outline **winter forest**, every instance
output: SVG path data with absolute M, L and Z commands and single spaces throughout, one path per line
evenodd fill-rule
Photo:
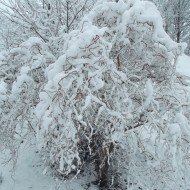
M 190 0 L 61 0 L 0 0 L 0 190 L 157 190 L 190 190 L 190 42 Z

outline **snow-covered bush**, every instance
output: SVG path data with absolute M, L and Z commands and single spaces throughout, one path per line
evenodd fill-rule
M 39 145 L 45 162 L 59 175 L 67 177 L 71 174 L 76 175 L 85 169 L 89 163 L 94 163 L 100 186 L 137 189 L 179 189 L 188 184 L 185 166 L 187 162 L 188 153 L 189 119 L 187 108 L 189 101 L 184 93 L 184 89 L 175 74 L 175 68 L 177 59 L 184 49 L 184 44 L 178 44 L 172 41 L 164 31 L 161 17 L 154 4 L 145 1 L 133 0 L 116 2 L 108 0 L 98 2 L 90 13 L 84 17 L 78 30 L 70 32 L 64 44 L 63 50 L 64 54 L 53 64 L 46 69 L 48 81 L 40 95 L 40 102 L 37 106 L 36 113 L 40 121 L 37 132 Z
M 44 85 L 45 81 L 44 71 L 48 65 L 54 62 L 54 57 L 48 53 L 46 45 L 39 38 L 33 37 L 34 38 L 29 38 L 26 42 L 22 43 L 19 47 L 11 49 L 10 52 L 1 52 L 1 60 L 0 66 L 1 70 L 0 81 L 0 90 L 1 88 L 0 97 L 0 124 L 0 139 L 1 149 L 9 149 L 11 152 L 11 156 L 15 158 L 16 151 L 20 145 L 26 138 L 30 133 L 35 134 L 35 129 L 38 121 L 34 113 L 35 106 L 39 103 L 39 92 Z
M 174 43 L 164 31 L 161 17 L 155 6 L 151 2 L 136 0 L 99 0 L 94 7 L 82 20 L 76 30 L 77 21 L 86 10 L 73 8 L 81 1 L 66 1 L 62 9 L 58 9 L 60 1 L 55 4 L 51 0 L 49 4 L 44 1 L 38 4 L 37 9 L 32 9 L 35 1 L 26 1 L 15 9 L 17 17 L 13 19 L 26 28 L 27 35 L 34 35 L 39 37 L 32 37 L 15 48 L 0 53 L 0 149 L 10 149 L 12 156 L 17 156 L 17 150 L 21 143 L 29 138 L 30 134 L 37 136 L 37 143 L 44 161 L 53 170 L 55 174 L 66 179 L 82 173 L 87 173 L 88 166 L 93 165 L 97 175 L 97 181 L 100 187 L 120 189 L 160 189 L 190 189 L 189 177 L 190 165 L 189 155 L 190 95 L 186 87 L 185 78 L 176 73 L 175 69 L 178 57 L 185 50 L 185 45 Z M 61 15 L 61 10 L 65 10 L 69 14 L 73 11 L 81 15 Z M 23 11 L 28 6 L 32 8 L 29 12 Z M 68 2 L 76 2 L 72 7 Z M 8 12 L 10 19 L 13 12 Z M 28 32 L 32 26 L 32 33 Z M 56 57 L 63 53 L 56 61 Z M 22 13 L 19 18 L 18 11 Z M 17 0 L 15 5 L 19 5 Z M 60 20 L 56 20 L 57 16 Z

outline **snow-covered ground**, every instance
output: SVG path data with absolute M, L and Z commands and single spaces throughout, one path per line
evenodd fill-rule
M 4 165 L 3 163 L 4 159 L 4 155 L 0 153 L 0 190 L 30 190 L 28 189 L 35 190 L 82 190 L 86 189 L 90 190 L 94 190 L 97 188 L 95 187 L 84 188 L 81 184 L 85 184 L 89 182 L 89 179 L 84 179 L 87 181 L 78 180 L 74 180 L 71 182 L 61 183 L 61 185 L 59 180 L 56 184 L 56 182 L 54 178 L 49 175 L 43 175 L 43 169 L 44 167 L 40 159 L 40 157 L 36 150 L 35 146 L 23 146 L 20 152 L 18 159 L 17 165 L 13 173 L 11 164 Z M 190 57 L 189 57 L 185 55 L 179 58 L 177 68 L 178 73 L 182 73 L 187 76 L 190 76 Z M 1 174 L 2 176 L 2 184 L 1 181 Z
M 0 190 L 55 190 L 83 190 L 87 188 L 82 187 L 82 184 L 87 184 L 89 179 L 86 178 L 85 181 L 81 179 L 79 180 L 73 180 L 70 182 L 63 183 L 65 182 L 58 180 L 57 181 L 52 177 L 49 175 L 44 175 L 43 173 L 44 167 L 42 163 L 39 155 L 34 145 L 29 146 L 26 145 L 21 148 L 16 167 L 14 171 L 11 163 L 5 165 L 3 164 L 4 160 L 4 155 L 1 154 L 0 157 L 1 164 L 0 167 L 0 179 L 2 174 L 2 185 L 0 182 Z M 96 187 L 92 186 L 87 189 L 92 190 L 96 190 Z
M 14 172 L 13 172 L 11 163 L 6 165 L 2 164 L 1 163 L 0 170 L 0 175 L 2 175 L 2 184 L 0 184 L 0 190 L 25 190 L 29 189 L 34 190 L 59 190 L 57 189 L 66 190 L 83 190 L 82 186 L 80 185 L 83 183 L 79 180 L 74 181 L 65 183 L 60 181 L 55 181 L 51 176 L 43 175 L 43 167 L 44 167 L 36 150 L 34 146 L 27 146 L 22 148 L 20 151 L 20 156 L 19 154 L 17 165 Z M 3 160 L 3 155 L 1 155 L 0 159 Z

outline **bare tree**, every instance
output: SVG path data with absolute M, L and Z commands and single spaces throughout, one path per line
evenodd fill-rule
M 46 43 L 50 41 L 54 38 L 60 37 L 63 33 L 67 33 L 76 28 L 79 22 L 81 17 L 92 8 L 94 1 L 80 0 L 49 0 L 51 1 L 43 0 L 36 1 L 22 0 L 23 1 L 17 0 L 14 1 L 10 0 L 6 1 L 4 0 L 0 0 L 0 4 L 3 8 L 0 8 L 0 13 L 12 23 L 13 23 L 20 28 L 20 32 L 18 32 L 19 39 L 21 36 L 25 36 L 25 40 L 28 37 L 35 36 L 39 37 Z

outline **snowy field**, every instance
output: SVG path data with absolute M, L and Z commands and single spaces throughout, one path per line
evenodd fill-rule
M 34 190 L 51 190 L 60 189 L 58 188 L 60 185 L 61 189 L 70 190 L 75 189 L 80 190 L 84 189 L 80 186 L 79 182 L 71 182 L 73 183 L 62 184 L 56 183 L 54 179 L 48 176 L 44 175 L 43 174 L 43 168 L 41 164 L 39 156 L 36 152 L 34 147 L 23 147 L 23 150 L 21 150 L 18 161 L 15 171 L 12 170 L 12 166 L 10 164 L 4 165 L 3 162 L 0 168 L 0 169 L 2 177 L 2 184 L 0 184 L 0 189 L 3 190 L 25 190 L 29 189 Z M 1 154 L 1 160 L 3 160 L 2 157 L 3 157 Z
M 72 182 L 62 183 L 59 181 L 56 182 L 50 175 L 44 175 L 43 173 L 43 169 L 44 167 L 40 160 L 39 154 L 37 152 L 35 147 L 33 146 L 24 146 L 20 151 L 17 164 L 14 171 L 13 172 L 11 164 L 4 164 L 5 160 L 4 161 L 4 156 L 1 152 L 0 157 L 0 190 L 85 190 L 83 189 L 93 190 L 98 189 L 95 187 L 91 187 L 85 188 L 80 184 L 87 184 L 90 180 L 91 179 L 79 180 L 73 180 Z M 189 57 L 185 55 L 180 57 L 178 61 L 177 70 L 178 72 L 190 77 L 190 57 Z M 1 183 L 1 179 L 2 177 L 2 181 Z

